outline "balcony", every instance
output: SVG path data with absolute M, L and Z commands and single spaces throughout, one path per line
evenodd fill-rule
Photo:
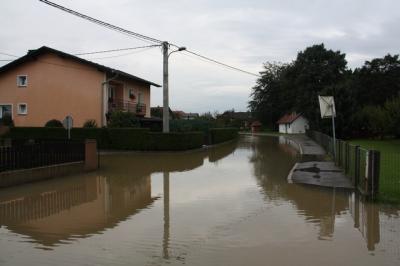
M 131 112 L 139 116 L 145 116 L 146 112 L 146 105 L 142 103 L 138 103 L 131 101 L 125 101 L 121 99 L 109 99 L 108 108 L 108 112 L 117 111 Z

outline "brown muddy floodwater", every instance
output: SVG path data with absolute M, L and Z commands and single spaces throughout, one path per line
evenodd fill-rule
M 93 173 L 62 178 L 0 190 L 0 265 L 208 265 L 400 265 L 400 212 L 398 207 L 363 203 L 356 194 L 350 192 L 291 184 L 287 184 L 286 176 L 298 158 L 295 149 L 278 138 L 244 136 L 236 143 L 227 144 L 203 151 L 153 154 L 147 153 L 102 155 L 101 160 L 101 170 Z

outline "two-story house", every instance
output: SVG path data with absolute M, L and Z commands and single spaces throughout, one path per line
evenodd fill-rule
M 35 50 L 31 50 L 25 55 L 7 64 L 0 68 L 0 118 L 8 114 L 12 116 L 15 126 L 44 126 L 46 122 L 52 119 L 63 120 L 68 114 L 74 118 L 74 127 L 81 127 L 88 119 L 94 119 L 99 126 L 107 126 L 107 113 L 114 110 L 130 111 L 141 117 L 150 117 L 150 86 L 160 87 L 160 85 L 121 71 L 92 62 L 67 53 L 44 46 Z

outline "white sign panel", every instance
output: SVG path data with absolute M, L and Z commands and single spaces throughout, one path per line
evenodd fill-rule
M 63 120 L 63 124 L 64 128 L 68 130 L 72 128 L 73 126 L 73 120 L 72 116 L 65 116 L 67 117 Z
M 326 118 L 334 116 L 335 118 L 336 114 L 335 105 L 333 96 L 318 96 L 321 114 L 321 118 Z

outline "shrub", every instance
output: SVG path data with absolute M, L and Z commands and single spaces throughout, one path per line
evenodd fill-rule
M 97 128 L 98 126 L 96 120 L 92 119 L 89 119 L 88 121 L 87 119 L 83 125 L 83 128 Z
M 238 134 L 238 130 L 235 128 L 212 128 L 214 129 L 210 129 L 209 132 L 210 144 L 215 144 L 231 140 L 237 138 Z
M 62 122 L 56 119 L 51 119 L 53 120 L 48 120 L 50 121 L 46 122 L 45 127 L 52 127 L 59 128 L 61 127 L 62 129 L 63 125 Z
M 131 112 L 114 111 L 108 114 L 108 127 L 113 128 L 129 128 L 133 127 L 136 128 L 140 126 L 139 121 L 135 115 L 135 114 Z

